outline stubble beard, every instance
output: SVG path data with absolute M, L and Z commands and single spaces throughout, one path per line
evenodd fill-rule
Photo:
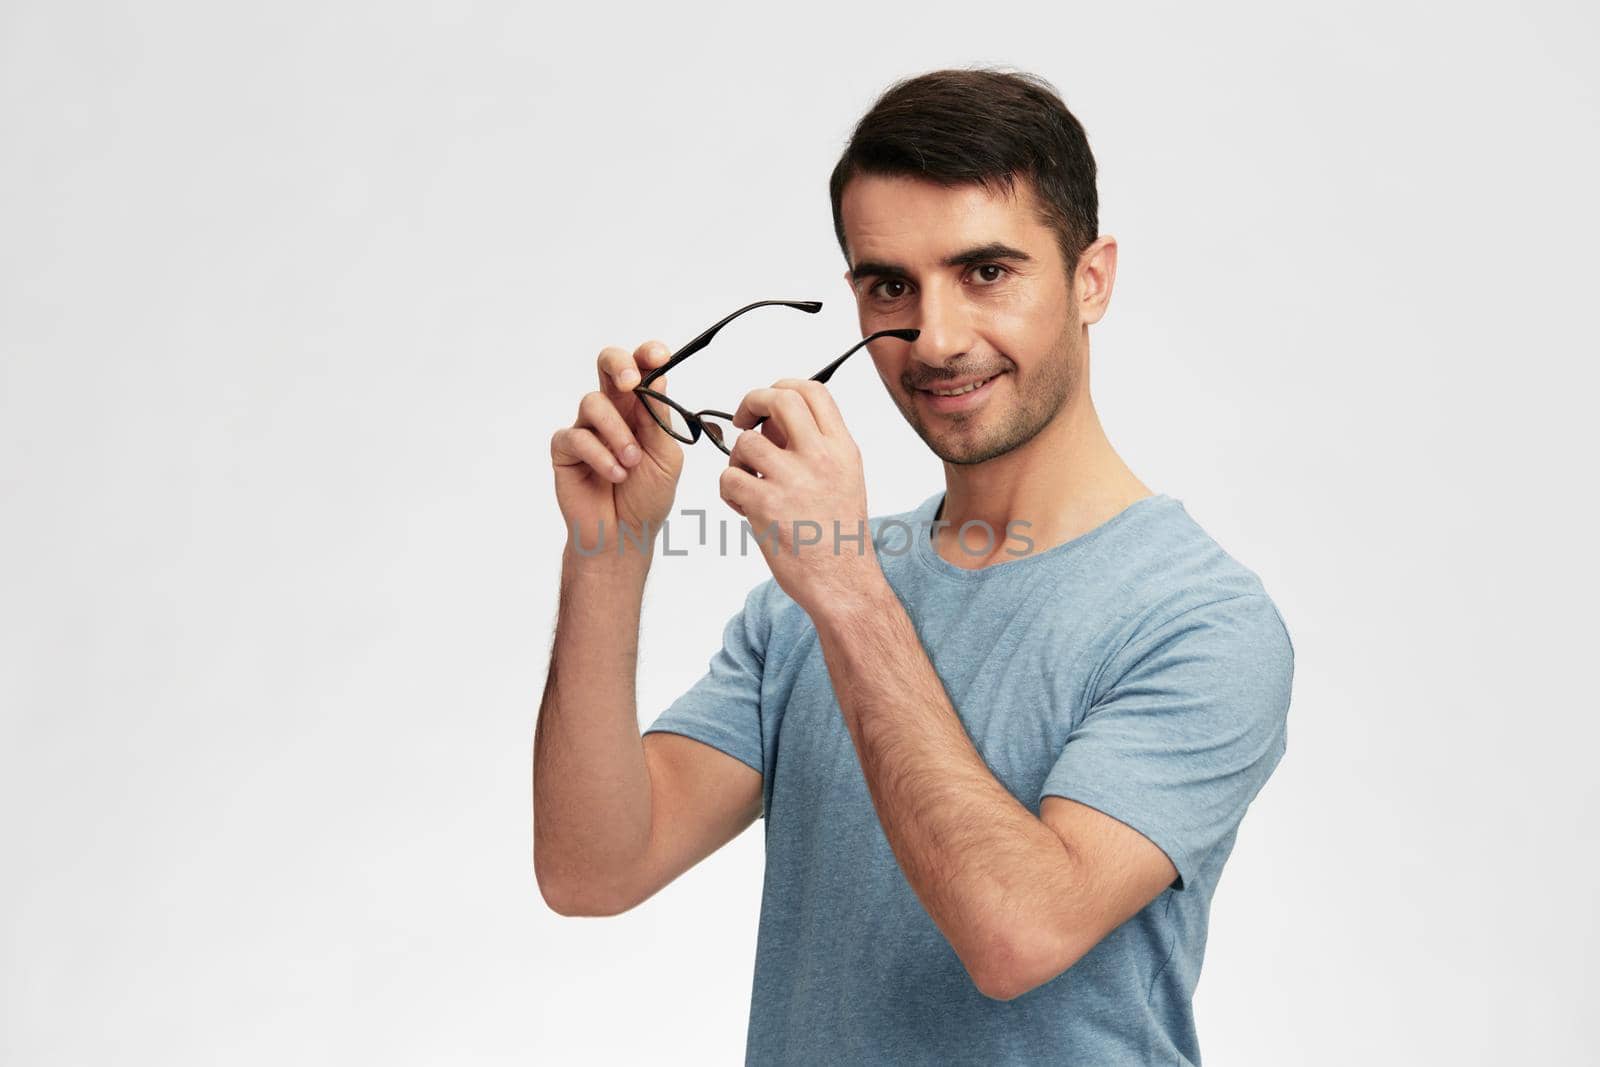
M 932 432 L 924 422 L 914 397 L 902 410 L 915 431 L 942 461 L 956 465 L 972 465 L 982 463 L 1020 448 L 1050 425 L 1073 397 L 1080 377 L 1076 357 L 1066 333 L 1048 356 L 1022 378 L 1014 368 L 1005 373 L 1011 380 L 1004 384 L 1012 394 L 1006 411 L 996 413 L 993 401 L 978 412 L 936 417 L 940 422 Z

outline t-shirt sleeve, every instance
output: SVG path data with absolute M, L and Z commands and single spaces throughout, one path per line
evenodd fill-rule
M 1178 871 L 1177 890 L 1192 884 L 1208 853 L 1237 828 L 1247 808 L 1285 753 L 1293 667 L 1293 645 L 1273 602 L 1263 594 L 1244 594 L 1190 609 L 1133 640 L 1115 656 L 1102 677 L 1110 680 L 1066 741 L 1040 792 L 1088 804 L 1138 831 L 1163 850 Z
M 761 695 L 766 637 L 770 628 L 765 609 L 768 580 L 751 590 L 740 610 L 724 626 L 722 645 L 712 656 L 705 674 L 653 721 L 644 733 L 659 731 L 684 735 L 712 746 L 763 773 L 763 732 L 761 718 Z

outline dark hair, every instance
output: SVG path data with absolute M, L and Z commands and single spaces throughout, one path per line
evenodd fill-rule
M 835 231 L 842 252 L 849 258 L 841 214 L 842 192 L 850 179 L 859 175 L 910 176 L 948 186 L 975 184 L 1012 193 L 1017 175 L 1029 179 L 1037 194 L 1043 223 L 1055 231 L 1069 277 L 1074 272 L 1080 255 L 1098 236 L 1096 165 L 1084 130 L 1049 82 L 1033 74 L 980 68 L 939 70 L 904 79 L 887 88 L 857 125 L 829 180 Z

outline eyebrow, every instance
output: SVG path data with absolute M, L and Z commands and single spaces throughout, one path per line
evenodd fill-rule
M 1021 250 L 1001 242 L 996 241 L 957 252 L 945 258 L 941 265 L 945 267 L 969 266 L 984 262 L 1004 260 L 1031 264 L 1033 257 Z M 909 271 L 901 265 L 882 261 L 864 261 L 855 265 L 851 272 L 852 280 L 859 281 L 869 278 L 890 279 L 909 278 Z

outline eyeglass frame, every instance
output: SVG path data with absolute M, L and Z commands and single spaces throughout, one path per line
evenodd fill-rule
M 790 307 L 811 314 L 820 311 L 823 305 L 818 301 L 763 300 L 749 304 L 730 314 L 685 344 L 663 364 L 649 372 L 633 390 L 654 421 L 674 439 L 686 444 L 695 444 L 703 435 L 725 454 L 731 456 L 731 447 L 723 442 L 720 432 L 702 421 L 702 416 L 710 416 L 732 423 L 734 415 L 711 408 L 692 413 L 665 394 L 649 388 L 650 384 L 669 370 L 708 346 L 718 331 L 736 318 L 758 307 L 773 305 Z M 887 336 L 913 342 L 920 334 L 920 330 L 912 328 L 882 330 L 863 338 L 817 373 L 811 376 L 811 380 L 826 383 L 845 360 L 873 341 Z M 669 406 L 683 417 L 689 429 L 689 436 L 685 438 L 669 427 L 644 398 L 657 400 Z M 768 417 L 763 415 L 751 428 L 759 427 Z

